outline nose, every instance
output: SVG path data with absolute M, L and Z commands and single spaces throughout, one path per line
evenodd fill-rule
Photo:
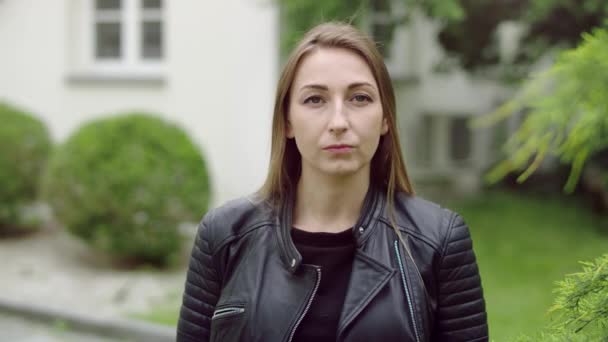
M 338 134 L 345 132 L 348 128 L 348 122 L 344 110 L 344 104 L 340 101 L 335 101 L 336 104 L 330 118 L 329 125 L 329 130 L 331 133 Z

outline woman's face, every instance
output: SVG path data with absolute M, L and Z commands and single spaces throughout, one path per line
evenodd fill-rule
M 368 65 L 362 57 L 346 49 L 336 48 L 319 48 L 303 58 L 298 68 L 291 88 L 288 115 L 287 138 L 294 138 L 298 149 L 302 157 L 302 173 L 320 173 L 325 175 L 342 176 L 363 172 L 369 175 L 370 163 L 379 143 L 380 136 L 388 131 L 387 121 L 383 117 L 382 107 L 377 84 Z

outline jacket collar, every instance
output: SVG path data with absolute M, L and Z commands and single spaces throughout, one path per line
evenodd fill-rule
M 282 204 L 276 216 L 276 223 L 279 247 L 282 259 L 289 271 L 293 273 L 298 269 L 302 261 L 302 257 L 296 248 L 291 237 L 291 233 L 293 209 L 295 204 L 295 193 L 292 189 L 288 194 L 287 198 Z M 353 232 L 357 246 L 360 247 L 370 235 L 376 224 L 377 219 L 381 214 L 384 208 L 384 203 L 385 199 L 383 193 L 379 187 L 370 184 L 368 191 L 364 199 L 360 217 L 353 228 Z

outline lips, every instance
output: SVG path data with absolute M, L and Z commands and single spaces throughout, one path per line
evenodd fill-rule
M 322 148 L 325 150 L 332 151 L 348 151 L 352 149 L 353 147 L 352 145 L 342 144 L 333 144 L 335 145 L 330 145 L 326 147 Z

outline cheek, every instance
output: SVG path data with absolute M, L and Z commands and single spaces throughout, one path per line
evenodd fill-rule
M 379 135 L 375 135 L 369 137 L 366 143 L 365 153 L 366 157 L 366 159 L 371 159 L 375 153 L 379 145 L 380 137 Z
M 299 152 L 304 156 L 310 156 L 315 153 L 315 150 L 317 146 L 317 140 L 312 128 L 304 122 L 296 120 L 292 122 L 291 129 L 294 140 Z
M 317 140 L 319 138 L 319 134 L 322 133 L 322 123 L 318 122 L 318 120 L 314 120 L 314 116 L 307 113 L 302 113 L 294 112 L 291 117 L 290 124 L 292 133 L 298 141 L 309 143 L 309 142 Z
M 365 147 L 364 152 L 370 159 L 378 148 L 381 136 L 385 133 L 385 126 L 382 119 L 378 120 L 371 120 L 368 122 L 366 124 L 367 129 L 364 130 L 360 136 L 363 138 Z

